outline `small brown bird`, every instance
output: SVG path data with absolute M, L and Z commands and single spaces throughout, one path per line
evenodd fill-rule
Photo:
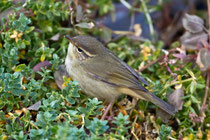
M 122 94 L 125 94 L 151 102 L 158 106 L 169 114 L 174 115 L 174 107 L 152 94 L 145 88 L 141 84 L 149 85 L 138 73 L 112 53 L 111 51 L 104 47 L 104 45 L 93 37 L 81 35 L 76 37 L 72 38 L 65 36 L 70 42 L 68 47 L 68 51 L 65 62 L 66 68 L 70 76 L 75 80 L 79 82 L 79 86 L 81 87 L 82 91 L 89 95 L 93 97 L 97 97 L 98 99 L 105 100 L 112 104 L 113 104 L 118 97 Z

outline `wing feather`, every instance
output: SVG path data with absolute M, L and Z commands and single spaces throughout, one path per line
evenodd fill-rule
M 83 69 L 93 78 L 107 83 L 113 85 L 117 86 L 121 86 L 129 88 L 138 89 L 147 92 L 147 90 L 140 84 L 148 84 L 138 73 L 125 63 L 118 58 L 113 54 L 112 53 L 108 53 L 109 55 L 104 56 L 100 56 L 100 59 L 96 57 L 93 63 L 93 59 L 84 60 L 86 61 L 85 63 L 81 63 Z M 91 66 L 91 67 L 89 66 L 90 64 Z

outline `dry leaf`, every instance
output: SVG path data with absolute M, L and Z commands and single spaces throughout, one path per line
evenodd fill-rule
M 190 50 L 196 50 L 197 48 L 197 44 L 201 42 L 202 41 L 207 42 L 208 38 L 208 34 L 205 32 L 204 31 L 204 22 L 200 17 L 193 15 L 185 14 L 185 15 L 182 21 L 183 23 L 184 28 L 186 29 L 186 33 L 180 38 L 180 40 L 182 44 L 185 48 L 185 49 Z
M 209 71 L 210 69 L 210 51 L 208 49 L 204 48 L 203 48 L 199 51 L 198 56 L 196 62 L 199 66 L 202 71 Z
M 43 68 L 47 68 L 51 67 L 52 64 L 48 61 L 44 61 L 39 63 L 33 67 L 34 72 L 41 71 L 42 66 Z
M 15 113 L 19 115 L 24 111 L 21 110 L 15 110 Z
M 142 33 L 142 29 L 140 24 L 135 24 L 134 27 L 134 35 L 136 36 L 140 36 Z
M 182 85 L 178 86 L 177 86 L 173 93 L 169 95 L 168 99 L 169 103 L 173 105 L 175 108 L 175 112 L 179 111 L 177 110 L 182 110 L 182 109 L 184 102 L 182 98 L 184 96 L 184 92 L 182 87 L 180 86 Z
M 204 21 L 199 17 L 194 15 L 190 15 L 186 13 L 182 21 L 183 23 L 184 28 L 188 31 L 192 33 L 198 33 L 202 31 L 203 31 L 204 27 Z
M 187 54 L 186 56 L 186 51 L 183 45 L 182 44 L 181 48 L 176 48 L 176 50 L 180 53 L 172 54 L 172 55 L 177 58 L 182 59 L 186 58 Z
M 186 58 L 186 54 L 178 53 L 180 54 L 172 54 L 173 56 L 177 58 L 182 59 Z
M 197 44 L 201 41 L 206 41 L 208 40 L 208 36 L 205 32 L 195 33 L 195 34 L 188 32 L 186 32 L 180 39 L 180 40 L 182 44 L 183 46 L 184 44 L 185 49 L 190 50 L 196 50 L 197 48 Z
M 38 111 L 41 105 L 41 101 L 38 101 L 38 102 L 34 104 L 27 108 L 29 110 L 31 110 Z
M 58 33 L 56 34 L 49 39 L 53 41 L 58 41 L 60 37 L 60 33 Z

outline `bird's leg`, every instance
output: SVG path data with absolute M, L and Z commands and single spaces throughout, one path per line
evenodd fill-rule
M 109 110 L 110 116 L 113 116 L 113 111 L 112 113 L 113 105 L 115 104 L 112 104 Z
M 112 109 L 113 104 L 114 103 L 110 102 L 105 111 L 101 119 L 102 120 L 104 120 L 109 110 Z
M 138 98 L 134 98 L 133 97 L 132 101 L 131 105 L 132 104 L 130 109 L 135 107 L 137 103 L 139 100 Z

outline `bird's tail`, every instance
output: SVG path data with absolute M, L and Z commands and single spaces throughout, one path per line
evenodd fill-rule
M 138 97 L 145 100 L 149 101 L 156 105 L 171 115 L 175 116 L 173 115 L 175 115 L 175 110 L 174 106 L 162 100 L 153 94 L 152 94 L 148 92 L 143 92 L 139 90 L 137 90 L 135 91 L 139 94 L 136 94 L 137 96 Z

